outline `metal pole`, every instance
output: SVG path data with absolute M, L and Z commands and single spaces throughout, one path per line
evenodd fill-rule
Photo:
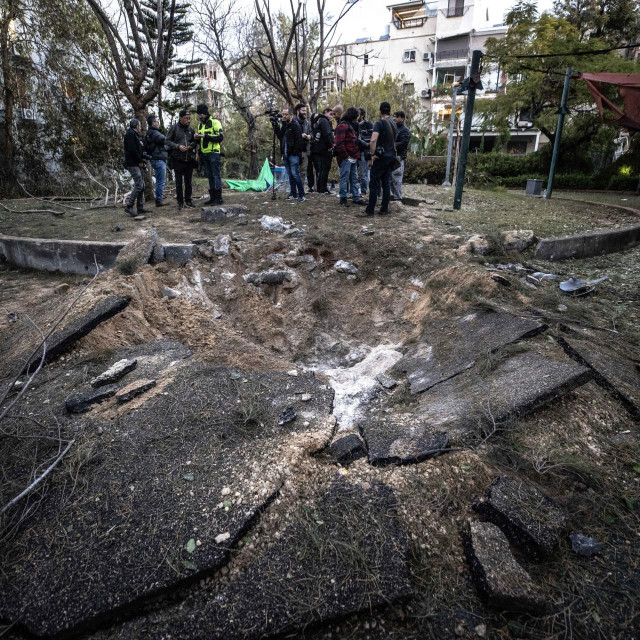
M 449 179 L 451 166 L 453 143 L 453 138 L 455 118 L 455 112 L 457 92 L 458 86 L 453 87 L 451 110 L 451 116 L 449 134 L 445 180 L 441 186 L 450 187 L 451 183 Z
M 572 72 L 572 68 L 568 67 L 566 71 L 561 103 L 559 110 L 555 113 L 559 114 L 554 145 L 545 198 L 547 199 L 551 198 L 554 178 L 561 139 L 565 115 L 570 113 L 566 107 Z
M 273 125 L 273 135 L 272 158 L 273 165 L 272 178 L 272 200 L 276 200 L 276 192 L 275 188 L 276 174 L 276 136 L 275 125 Z
M 456 179 L 456 185 L 453 208 L 459 210 L 461 206 L 469 145 L 475 98 L 477 87 L 482 88 L 479 72 L 480 64 L 480 60 L 483 54 L 480 50 L 473 50 L 470 77 L 464 82 L 468 82 L 468 87 L 467 100 L 461 146 Z

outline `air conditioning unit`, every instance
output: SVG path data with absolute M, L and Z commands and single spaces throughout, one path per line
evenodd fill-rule
M 430 89 L 422 89 L 420 94 L 422 98 L 429 99 L 431 98 L 432 90 Z
M 22 119 L 27 120 L 35 120 L 35 110 L 30 108 L 25 108 L 23 109 L 22 110 Z
M 429 66 L 433 66 L 433 53 L 429 52 L 424 52 L 423 55 L 423 61 L 429 63 Z

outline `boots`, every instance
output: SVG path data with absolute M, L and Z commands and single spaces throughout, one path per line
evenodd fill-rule
M 215 200 L 214 204 L 217 205 L 223 205 L 224 203 L 223 199 L 222 198 L 222 189 L 218 189 L 214 190 Z
M 210 199 L 206 202 L 203 205 L 208 206 L 216 204 L 216 190 L 212 189 L 209 190 Z

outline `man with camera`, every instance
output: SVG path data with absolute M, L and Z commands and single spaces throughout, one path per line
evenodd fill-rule
M 148 128 L 144 143 L 145 152 L 150 155 L 151 161 L 151 165 L 154 170 L 154 176 L 156 181 L 155 190 L 155 203 L 156 207 L 166 206 L 163 202 L 163 192 L 166 181 L 166 169 L 168 158 L 168 153 L 167 148 L 172 149 L 178 149 L 178 144 L 168 140 L 159 130 L 159 120 L 157 116 L 153 115 L 149 115 L 147 119 L 148 124 Z
M 290 187 L 290 193 L 286 200 L 298 199 L 301 202 L 306 201 L 302 179 L 300 173 L 300 159 L 303 149 L 303 141 L 301 128 L 298 119 L 290 106 L 282 110 L 282 125 L 278 122 L 277 118 L 272 117 L 271 122 L 280 141 L 283 161 L 289 179 Z
M 167 140 L 177 144 L 179 148 L 171 150 L 170 159 L 175 174 L 176 194 L 178 205 L 178 210 L 182 210 L 185 206 L 193 209 L 192 196 L 192 178 L 195 162 L 195 132 L 190 125 L 191 115 L 187 109 L 179 111 L 179 120 L 168 131 Z
M 392 172 L 391 179 L 392 196 L 394 201 L 402 201 L 402 184 L 404 171 L 404 167 L 407 156 L 409 144 L 411 136 L 409 129 L 405 125 L 405 113 L 401 110 L 394 112 L 394 119 L 397 129 L 397 133 L 395 143 L 397 156 L 401 158 L 400 166 Z
M 382 199 L 379 213 L 383 215 L 387 214 L 390 197 L 390 184 L 391 174 L 396 157 L 395 139 L 397 133 L 395 125 L 391 120 L 390 115 L 391 108 L 389 103 L 385 101 L 380 104 L 380 118 L 374 126 L 370 144 L 371 162 L 369 201 L 364 213 L 369 216 L 373 216 L 378 195 L 382 192 Z
M 314 166 L 317 177 L 317 184 L 316 189 L 318 193 L 325 194 L 329 193 L 327 185 L 332 158 L 332 150 L 334 143 L 334 133 L 331 125 L 332 111 L 330 108 L 325 108 L 322 114 L 317 114 L 313 122 L 312 132 L 311 155 L 311 160 Z
M 209 191 L 210 199 L 204 205 L 223 205 L 222 192 L 221 163 L 221 151 L 220 144 L 223 140 L 222 124 L 209 114 L 208 106 L 200 103 L 197 107 L 197 113 L 200 123 L 194 138 L 199 144 L 199 154 L 209 182 Z
M 129 127 L 123 139 L 124 151 L 124 165 L 131 175 L 134 181 L 134 186 L 125 203 L 125 212 L 133 217 L 150 211 L 144 208 L 144 172 L 145 168 L 143 146 L 141 138 L 141 122 L 135 118 L 130 120 Z M 137 213 L 132 207 L 137 200 Z
M 366 145 L 358 137 L 355 130 L 359 113 L 355 107 L 348 107 L 335 131 L 335 152 L 338 164 L 340 176 L 340 182 L 339 193 L 341 206 L 348 207 L 347 194 L 347 187 L 350 183 L 353 203 L 364 205 L 359 195 L 357 175 L 357 163 L 360 157 L 362 148 Z
M 366 149 L 363 149 L 358 164 L 358 168 L 360 175 L 360 190 L 361 196 L 366 195 L 369 184 L 369 161 L 371 157 L 369 147 L 373 130 L 373 125 L 370 121 L 366 119 L 366 113 L 364 109 L 360 107 L 359 111 L 358 126 L 359 124 L 358 134 L 360 139 L 367 144 Z

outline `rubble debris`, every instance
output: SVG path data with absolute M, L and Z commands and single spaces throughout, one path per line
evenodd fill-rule
M 265 271 L 257 273 L 250 273 L 243 276 L 245 282 L 257 286 L 265 284 L 275 285 L 276 284 L 281 284 L 287 280 L 291 280 L 292 276 L 291 272 L 284 270 L 275 270 L 271 271 Z
M 120 312 L 129 304 L 130 300 L 129 296 L 107 296 L 86 313 L 68 323 L 65 327 L 48 338 L 46 344 L 45 362 L 50 362 L 69 349 L 79 340 L 100 324 Z M 27 373 L 34 370 L 43 356 L 40 348 L 35 356 L 24 365 L 21 374 Z
M 510 252 L 523 252 L 533 245 L 536 239 L 533 230 L 522 230 L 501 231 L 501 240 L 505 251 Z
M 491 278 L 496 282 L 504 286 L 510 287 L 511 286 L 511 282 L 505 277 L 499 274 L 492 274 Z
M 278 419 L 278 425 L 284 425 L 296 419 L 296 413 L 293 407 L 287 407 L 280 415 Z
M 465 550 L 477 588 L 490 605 L 500 609 L 525 612 L 539 615 L 548 609 L 548 603 L 529 575 L 516 560 L 511 553 L 507 539 L 500 529 L 494 524 L 476 521 L 471 523 L 465 539 Z
M 364 443 L 356 434 L 349 434 L 338 439 L 331 443 L 329 450 L 330 455 L 339 463 L 345 466 L 358 459 L 365 457 L 367 454 Z
M 592 537 L 588 537 L 580 533 L 573 532 L 568 535 L 571 541 L 573 551 L 578 554 L 586 557 L 590 557 L 594 555 L 602 554 L 604 549 L 603 545 L 593 538 Z
M 261 226 L 262 230 L 270 232 L 284 232 L 286 228 L 282 218 L 278 216 L 268 216 L 264 215 L 259 219 Z
M 97 389 L 84 392 L 80 392 L 69 396 L 65 399 L 65 408 L 69 413 L 76 414 L 88 412 L 92 409 L 94 404 L 100 403 L 115 395 L 117 388 L 117 384 L 109 384 L 97 388 Z
M 375 378 L 380 384 L 382 386 L 386 389 L 390 390 L 396 387 L 398 383 L 398 381 L 384 374 L 380 374 Z
M 474 510 L 502 529 L 510 541 L 531 557 L 538 559 L 549 557 L 557 546 L 559 537 L 567 522 L 566 514 L 549 498 L 536 488 L 533 484 L 515 476 L 498 476 L 487 490 L 485 497 L 472 503 Z
M 174 299 L 179 297 L 182 296 L 182 292 L 176 289 L 166 286 L 164 286 L 162 291 L 163 295 L 164 296 L 168 297 L 170 299 Z
M 591 280 L 572 277 L 565 281 L 560 282 L 559 289 L 563 292 L 572 297 L 579 297 L 588 295 L 595 290 L 595 285 L 607 279 L 607 275 L 600 278 Z
M 504 312 L 477 311 L 460 317 L 432 323 L 424 328 L 424 339 L 403 358 L 398 367 L 405 372 L 410 383 L 412 393 L 420 393 L 474 366 L 477 359 L 507 344 L 533 336 L 545 330 L 547 326 L 530 319 L 517 317 Z
M 486 236 L 478 234 L 475 234 L 468 239 L 467 243 L 472 253 L 483 256 L 491 253 L 491 246 Z
M 358 269 L 352 263 L 342 260 L 338 260 L 334 265 L 334 270 L 340 273 L 345 273 L 349 274 L 354 275 L 358 273 Z
M 297 239 L 295 238 L 301 238 L 305 236 L 305 231 L 295 227 L 292 228 L 288 229 L 284 232 L 284 237 Z
M 140 379 L 142 380 L 137 380 L 131 383 L 116 393 L 116 400 L 120 403 L 125 403 L 144 393 L 148 390 L 156 386 L 156 380 L 148 379 Z
M 229 254 L 230 246 L 230 237 L 227 235 L 218 235 L 211 244 L 215 255 L 218 256 L 224 256 Z
M 90 382 L 91 386 L 95 388 L 107 384 L 112 384 L 118 381 L 128 373 L 134 370 L 137 365 L 137 359 L 125 359 L 120 360 L 110 367 L 105 371 Z
M 150 260 L 153 250 L 157 243 L 157 229 L 153 228 L 150 230 L 142 231 L 137 234 L 135 238 L 127 243 L 119 252 L 114 264 L 115 268 L 119 269 L 126 274 L 130 274 L 136 271 Z
M 246 214 L 248 208 L 244 205 L 226 205 L 224 206 L 202 207 L 201 210 L 201 215 L 200 219 L 195 219 L 199 222 L 203 221 L 210 222 L 221 222 L 231 217 L 242 214 Z

